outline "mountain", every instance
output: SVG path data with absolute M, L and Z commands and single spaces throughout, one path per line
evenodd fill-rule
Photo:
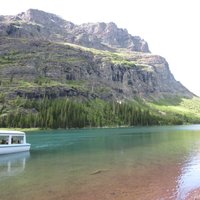
M 0 16 L 0 126 L 23 127 L 46 127 L 56 128 L 117 125 L 136 125 L 186 123 L 190 122 L 194 123 L 199 122 L 200 117 L 197 108 L 200 104 L 199 100 L 195 100 L 195 108 L 197 112 L 193 110 L 194 103 L 191 103 L 194 95 L 180 83 L 176 81 L 169 68 L 167 61 L 162 56 L 151 54 L 147 42 L 138 36 L 132 36 L 126 29 L 118 28 L 115 23 L 88 23 L 77 25 L 54 14 L 34 9 L 31 9 L 15 16 Z
M 74 24 L 61 18 L 56 15 L 37 10 L 31 9 L 26 12 L 13 16 L 0 16 L 0 41 L 1 53 L 0 58 L 1 70 L 0 74 L 2 86 L 6 85 L 8 80 L 12 80 L 10 86 L 14 85 L 14 89 L 7 91 L 10 96 L 24 96 L 30 98 L 38 98 L 44 96 L 47 91 L 49 97 L 70 96 L 79 96 L 108 99 L 130 99 L 138 96 L 147 98 L 150 97 L 159 97 L 177 95 L 188 97 L 194 96 L 183 85 L 175 80 L 169 69 L 168 63 L 163 57 L 151 54 L 149 50 L 147 42 L 137 36 L 130 35 L 126 29 L 119 28 L 113 22 L 109 23 L 91 23 L 79 25 Z M 38 87 L 37 81 L 44 85 Z M 24 87 L 25 82 L 30 88 Z M 50 85 L 44 83 L 44 78 Z M 5 92 L 3 87 L 1 87 L 1 91 Z

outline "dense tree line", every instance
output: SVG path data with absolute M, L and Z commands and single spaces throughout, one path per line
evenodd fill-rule
M 114 102 L 106 102 L 98 99 L 90 101 L 82 102 L 75 101 L 67 99 L 57 99 L 51 100 L 46 98 L 39 100 L 22 100 L 18 99 L 15 104 L 18 104 L 19 108 L 13 112 L 9 112 L 5 114 L 0 116 L 0 127 L 10 127 L 29 128 L 33 127 L 46 128 L 74 128 L 93 127 L 116 126 L 123 126 L 146 125 L 173 124 L 174 121 L 177 125 L 182 122 L 178 117 L 175 122 L 174 117 L 171 122 L 167 119 L 162 118 L 158 115 L 152 114 L 147 107 L 143 107 L 133 102 L 126 102 L 122 103 Z

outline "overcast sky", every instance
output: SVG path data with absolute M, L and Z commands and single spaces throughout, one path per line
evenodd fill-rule
M 200 57 L 197 55 L 200 47 L 200 32 L 199 28 L 200 12 L 199 0 L 1 0 L 0 11 L 0 15 L 14 15 L 32 8 L 38 9 L 56 14 L 67 20 L 77 24 L 88 22 L 114 22 L 121 28 L 126 28 L 130 34 L 139 36 L 148 42 L 150 50 L 153 54 L 157 54 L 165 57 L 169 64 L 170 70 L 174 74 L 175 78 L 193 92 L 200 95 L 200 74 Z

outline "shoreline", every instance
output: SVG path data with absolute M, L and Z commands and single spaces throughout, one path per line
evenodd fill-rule
M 200 124 L 184 124 L 180 125 L 153 125 L 139 126 L 141 125 L 137 126 L 124 126 L 126 125 L 118 126 L 111 126 L 95 127 L 87 127 L 77 128 L 79 127 L 75 128 L 74 127 L 72 128 L 58 128 L 54 129 L 50 128 L 42 128 L 38 127 L 34 128 L 21 128 L 15 127 L 15 128 L 10 127 L 9 129 L 9 127 L 5 127 L 5 128 L 0 127 L 0 130 L 13 130 L 27 132 L 35 131 L 50 130 L 69 130 L 80 129 L 78 130 L 83 129 L 83 130 L 86 129 L 108 129 L 123 128 L 121 129 L 126 128 L 136 128 L 143 127 L 141 128 L 148 127 L 146 128 L 153 127 L 160 127 L 181 126 L 195 126 L 195 125 L 199 126 Z

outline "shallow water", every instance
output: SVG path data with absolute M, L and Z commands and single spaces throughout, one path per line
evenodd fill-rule
M 193 126 L 177 126 L 155 127 L 124 128 L 106 129 L 63 130 L 49 131 L 40 131 L 27 134 L 27 140 L 32 144 L 30 153 L 28 152 L 4 156 L 0 156 L 0 199 L 7 200 L 104 200 L 132 200 L 136 199 L 143 200 L 166 200 L 170 199 L 179 200 L 185 199 L 188 193 L 194 189 L 200 187 L 200 126 L 195 125 Z

